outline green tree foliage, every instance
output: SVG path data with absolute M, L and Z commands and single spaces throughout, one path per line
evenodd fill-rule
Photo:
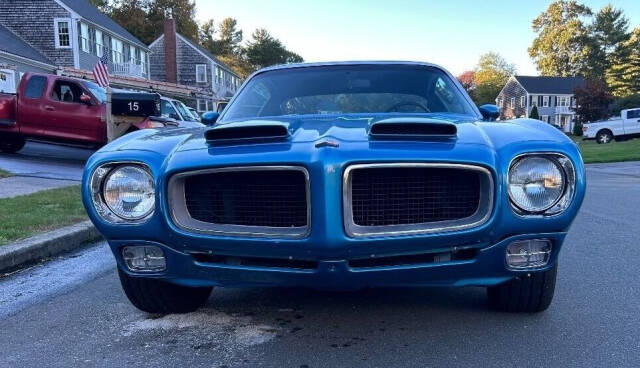
M 622 110 L 633 108 L 637 108 L 640 107 L 640 94 L 634 94 L 621 98 L 617 99 L 612 106 L 611 111 L 611 115 L 615 116 L 619 116 Z
M 88 2 L 97 8 L 102 12 L 106 14 L 109 14 L 110 10 L 110 1 L 108 0 L 88 0 Z
M 575 109 L 576 113 L 579 117 L 579 122 L 583 123 L 585 122 L 602 120 L 609 117 L 609 106 L 613 101 L 613 97 L 609 92 L 606 84 L 600 80 L 587 80 L 583 86 L 575 89 L 574 92 L 577 107 Z
M 611 65 L 606 74 L 606 80 L 614 96 L 618 97 L 622 97 L 635 94 L 640 94 L 640 28 L 635 28 L 627 40 L 618 45 Z
M 514 64 L 508 62 L 501 56 L 497 53 L 493 52 L 489 52 L 480 56 L 478 64 L 474 72 L 473 81 L 475 85 L 474 94 L 476 104 L 480 105 L 490 103 L 495 103 L 495 99 L 508 80 L 511 75 L 515 74 L 516 70 Z
M 540 118 L 537 106 L 535 105 L 534 105 L 531 110 L 530 115 L 529 113 L 529 118 L 533 119 L 540 120 Z
M 220 45 L 220 55 L 237 55 L 240 51 L 240 45 L 243 40 L 243 31 L 239 29 L 237 23 L 236 19 L 232 18 L 224 18 L 219 27 L 219 32 L 220 36 L 218 41 Z
M 154 36 L 155 32 L 148 21 L 148 16 L 147 12 L 149 1 L 147 0 L 118 0 L 113 2 L 110 8 L 110 13 L 108 14 L 111 18 L 144 43 L 147 44 L 151 43 L 155 39 Z
M 581 19 L 593 14 L 589 7 L 580 4 L 574 0 L 559 0 L 550 4 L 546 11 L 533 20 L 532 26 L 537 35 L 528 51 L 541 74 L 551 76 L 572 76 L 590 74 L 597 74 L 598 70 L 589 70 L 594 64 L 589 62 L 600 57 L 597 47 L 589 36 L 589 31 Z
M 256 29 L 252 35 L 252 39 L 249 40 L 245 48 L 245 54 L 248 62 L 254 69 L 258 69 L 273 65 L 299 62 L 303 61 L 302 57 L 286 49 L 281 41 L 270 35 L 266 29 Z
M 580 121 L 576 121 L 574 124 L 572 132 L 574 136 L 582 136 L 583 134 L 583 125 Z

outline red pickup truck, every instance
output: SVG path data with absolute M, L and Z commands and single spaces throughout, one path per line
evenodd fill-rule
M 107 143 L 106 112 L 106 95 L 104 89 L 91 81 L 46 74 L 26 73 L 20 82 L 16 95 L 0 95 L 0 151 L 11 153 L 18 152 L 25 144 L 27 138 L 44 141 L 78 144 L 94 147 L 98 147 Z M 168 126 L 190 126 L 185 123 L 159 117 L 145 120 L 132 126 L 130 130 Z M 127 104 L 134 107 L 137 113 L 140 113 L 137 103 Z M 135 93 L 121 92 L 123 96 L 135 95 Z M 114 92 L 114 102 L 118 92 Z

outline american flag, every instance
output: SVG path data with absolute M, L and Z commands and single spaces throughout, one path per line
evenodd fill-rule
M 96 81 L 99 85 L 106 88 L 109 84 L 108 61 L 108 56 L 106 51 L 96 64 L 93 69 L 93 74 Z

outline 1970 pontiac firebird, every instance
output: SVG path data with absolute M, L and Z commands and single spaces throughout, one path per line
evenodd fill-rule
M 475 107 L 457 80 L 436 65 L 410 62 L 353 62 L 289 65 L 262 69 L 249 78 L 221 115 L 212 112 L 208 118 L 218 120 L 212 127 L 139 131 L 120 138 L 95 153 L 87 163 L 83 184 L 83 199 L 90 218 L 107 239 L 116 259 L 122 286 L 130 301 L 141 310 L 157 313 L 192 312 L 205 303 L 213 287 L 302 286 L 324 289 L 352 289 L 382 286 L 486 286 L 490 307 L 502 311 L 537 312 L 548 308 L 554 293 L 558 254 L 585 194 L 585 171 L 577 146 L 553 126 L 529 118 L 495 122 L 496 106 Z

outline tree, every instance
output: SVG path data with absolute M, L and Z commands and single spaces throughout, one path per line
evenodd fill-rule
M 532 27 L 537 36 L 528 51 L 541 74 L 548 76 L 558 76 L 597 75 L 603 71 L 592 68 L 599 63 L 592 62 L 603 56 L 599 54 L 597 46 L 589 34 L 589 30 L 583 23 L 582 18 L 592 15 L 591 9 L 573 0 L 559 0 L 550 4 L 546 11 L 533 20 Z
M 267 30 L 263 29 L 256 29 L 252 35 L 252 40 L 250 40 L 244 50 L 248 63 L 255 69 L 257 69 L 273 65 L 304 61 L 303 58 L 299 55 L 286 49 L 280 41 L 269 34 Z
M 475 71 L 469 70 L 464 72 L 457 77 L 458 80 L 469 95 L 474 101 L 474 103 L 476 99 L 475 96 L 475 88 L 476 88 L 474 79 L 475 75 Z
M 110 14 L 110 7 L 109 0 L 89 0 L 89 3 L 97 8 L 102 12 L 106 14 Z
M 616 100 L 610 109 L 611 115 L 615 116 L 619 116 L 621 114 L 621 110 L 640 107 L 640 94 L 633 94 L 635 95 L 630 95 Z
M 168 17 L 172 17 L 176 23 L 176 31 L 186 37 L 198 43 L 199 26 L 195 20 L 195 3 L 190 0 L 149 0 L 147 20 L 152 31 L 152 36 L 150 40 L 141 40 L 147 44 L 149 44 L 163 33 L 164 25 L 164 20 Z
M 113 2 L 109 16 L 133 35 L 147 45 L 155 39 L 154 36 L 155 32 L 151 27 L 148 21 L 148 16 L 147 12 L 148 4 L 148 0 L 120 0 Z
M 590 79 L 585 82 L 584 86 L 579 87 L 574 90 L 574 95 L 576 99 L 576 106 L 575 111 L 579 118 L 580 123 L 605 119 L 609 117 L 609 106 L 613 100 L 613 98 L 609 92 L 607 86 L 603 81 Z
M 475 84 L 475 102 L 479 105 L 490 103 L 495 103 L 495 99 L 508 80 L 511 75 L 515 74 L 516 70 L 514 64 L 509 63 L 497 53 L 492 52 L 481 55 L 477 66 L 474 72 L 473 80 Z
M 530 115 L 529 113 L 529 118 L 533 119 L 540 120 L 540 118 L 537 106 L 535 105 L 534 105 L 531 110 Z
M 237 23 L 236 19 L 232 18 L 224 18 L 219 27 L 219 32 L 220 36 L 219 39 L 220 55 L 234 55 L 239 53 L 240 44 L 243 39 L 243 31 L 237 28 Z
M 618 97 L 622 97 L 634 94 L 640 94 L 640 28 L 635 28 L 627 40 L 618 45 L 616 52 L 611 65 L 606 74 L 606 80 L 609 85 L 613 95 Z

